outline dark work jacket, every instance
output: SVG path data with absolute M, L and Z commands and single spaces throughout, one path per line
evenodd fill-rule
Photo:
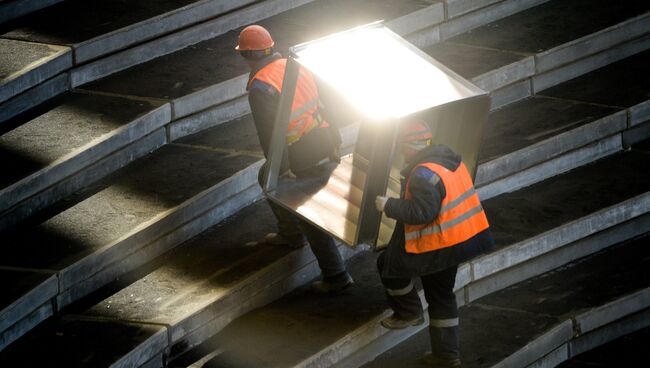
M 279 104 L 280 93 L 272 86 L 258 79 L 250 83 L 256 73 L 270 63 L 282 57 L 278 52 L 259 60 L 253 67 L 249 76 L 248 98 L 257 132 L 259 141 L 265 156 L 268 157 L 276 114 Z M 341 144 L 338 130 L 333 127 L 325 129 L 315 129 L 301 138 L 302 142 L 296 142 L 289 150 L 285 150 L 281 168 L 281 172 L 286 171 L 289 167 L 288 151 L 295 151 L 300 153 L 291 155 L 291 167 L 296 175 L 302 176 L 310 171 L 297 172 L 295 167 L 309 168 L 313 162 L 336 152 L 336 147 Z
M 422 163 L 432 162 L 443 166 L 454 172 L 460 165 L 461 157 L 446 146 L 440 145 L 434 145 L 421 150 L 416 155 L 402 172 L 401 198 L 389 198 L 384 209 L 386 215 L 396 220 L 396 226 L 390 241 L 385 250 L 384 263 L 381 276 L 386 278 L 395 277 L 417 277 L 437 272 L 467 261 L 479 254 L 493 250 L 495 246 L 489 228 L 479 233 L 466 241 L 453 246 L 429 252 L 414 254 L 405 251 L 404 223 L 416 225 L 432 223 L 438 216 L 442 201 L 446 195 L 445 187 L 436 173 L 424 167 L 413 168 Z M 410 175 L 409 189 L 412 196 L 411 200 L 404 200 L 405 187 Z M 437 182 L 434 177 L 438 177 Z

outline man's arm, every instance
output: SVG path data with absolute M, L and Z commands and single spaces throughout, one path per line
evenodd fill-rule
M 418 167 L 411 175 L 409 187 L 412 196 L 410 200 L 395 198 L 389 198 L 386 203 L 384 209 L 387 216 L 403 223 L 414 225 L 431 223 L 436 219 L 439 213 L 442 201 L 446 194 L 444 186 L 438 175 L 432 171 L 424 167 Z
M 266 157 L 268 157 L 271 137 L 272 136 L 279 95 L 274 88 L 267 84 L 256 79 L 251 86 L 248 96 L 250 106 L 260 143 Z

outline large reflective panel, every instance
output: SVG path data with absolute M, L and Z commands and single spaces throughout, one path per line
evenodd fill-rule
M 475 173 L 482 126 L 489 110 L 489 98 L 487 94 L 416 48 L 378 22 L 296 46 L 291 51 L 270 151 L 269 163 L 265 176 L 265 190 L 269 198 L 351 246 L 363 243 L 380 247 L 388 242 L 394 226 L 394 221 L 382 215 L 373 207 L 376 195 L 400 196 L 400 171 L 404 162 L 395 146 L 400 123 L 415 119 L 427 123 L 433 132 L 433 142 L 447 145 L 462 155 L 464 161 L 471 173 Z M 342 140 L 340 161 L 327 160 L 307 175 L 296 177 L 280 174 L 287 128 L 293 93 L 289 93 L 293 81 L 294 85 L 299 68 L 306 68 L 315 77 L 322 103 L 322 113 L 327 121 L 338 129 Z

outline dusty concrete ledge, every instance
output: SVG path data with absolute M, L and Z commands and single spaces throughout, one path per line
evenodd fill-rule
M 623 147 L 628 148 L 635 144 L 643 141 L 650 137 L 650 122 L 638 125 L 624 132 L 623 133 Z
M 0 271 L 7 280 L 7 282 L 19 283 L 21 278 L 25 278 L 26 274 L 31 274 L 41 280 L 36 286 L 21 297 L 12 301 L 9 305 L 5 305 L 0 312 L 0 331 L 5 331 L 22 319 L 26 317 L 32 311 L 37 310 L 41 306 L 50 302 L 48 301 L 58 293 L 58 283 L 56 275 L 46 273 L 23 270 L 6 269 L 2 268 Z
M 35 326 L 42 322 L 54 314 L 54 309 L 51 301 L 48 301 L 43 304 L 29 311 L 27 315 L 7 329 L 0 332 L 0 351 L 1 351 L 29 331 Z
M 634 106 L 630 108 L 630 126 L 634 126 L 639 125 L 649 120 L 650 120 L 650 100 L 643 102 Z
M 170 108 L 169 103 L 159 107 L 152 106 L 153 110 L 142 115 L 112 132 L 93 138 L 84 145 L 57 159 L 42 169 L 1 190 L 0 191 L 0 213 L 31 197 L 62 180 L 73 175 L 79 175 L 84 169 L 100 160 L 161 128 L 170 121 Z M 87 183 L 79 183 L 83 185 Z
M 23 113 L 36 106 L 69 90 L 70 86 L 68 73 L 63 73 L 47 81 L 42 83 L 31 89 L 0 104 L 0 124 Z
M 168 127 L 169 137 L 170 141 L 174 141 L 181 138 L 227 122 L 245 115 L 250 114 L 250 108 L 247 97 L 245 95 L 221 104 L 217 106 L 172 122 Z
M 590 35 L 586 36 L 540 53 L 535 56 L 536 73 L 542 73 L 574 61 L 606 50 L 627 42 L 650 32 L 650 14 L 644 14 L 616 25 L 612 26 Z
M 22 16 L 57 3 L 64 0 L 8 0 L 0 4 L 0 24 Z
M 69 69 L 72 65 L 72 54 L 70 48 L 64 46 L 41 44 L 0 38 L 0 48 L 3 52 L 0 56 L 0 103 L 6 101 L 19 94 Z
M 574 63 L 560 67 L 548 72 L 536 75 L 532 79 L 534 94 L 557 85 L 565 81 L 582 75 L 602 67 L 646 50 L 650 47 L 650 35 L 646 35 L 600 52 L 576 61 Z
M 314 0 L 271 0 L 255 4 L 231 14 L 225 15 L 209 21 L 135 47 L 113 54 L 98 61 L 87 64 L 71 71 L 71 86 L 75 87 L 98 79 L 133 66 L 173 52 L 202 41 L 212 38 L 236 28 L 307 3 Z
M 202 22 L 214 17 L 224 14 L 255 2 L 254 0 L 228 0 L 224 1 L 202 0 L 132 25 L 74 45 L 76 64 L 81 64 L 116 51 L 178 30 L 196 23 Z
M 597 141 L 555 158 L 542 162 L 535 166 L 513 173 L 509 176 L 504 177 L 495 181 L 477 187 L 477 191 L 482 199 L 487 199 L 495 197 L 501 194 L 515 191 L 543 180 L 605 157 L 622 150 L 622 136 L 619 134 Z
M 401 35 L 405 35 L 417 32 L 442 22 L 445 21 L 444 6 L 441 1 L 430 6 L 392 20 L 386 22 L 386 26 L 390 28 L 394 32 Z
M 152 133 L 132 143 L 87 167 L 77 175 L 70 176 L 19 203 L 5 212 L 0 217 L 0 229 L 7 229 L 23 220 L 38 211 L 54 204 L 60 199 L 65 197 L 104 177 L 125 166 L 129 163 L 163 146 L 166 142 L 165 128 L 160 128 Z
M 570 340 L 573 335 L 573 323 L 568 319 L 528 344 L 523 348 L 493 366 L 495 368 L 518 367 L 525 367 L 535 362 L 538 358 L 546 355 Z

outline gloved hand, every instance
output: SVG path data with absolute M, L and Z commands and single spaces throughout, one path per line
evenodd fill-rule
M 377 196 L 375 202 L 376 209 L 381 212 L 383 212 L 388 199 L 388 197 L 381 196 Z

